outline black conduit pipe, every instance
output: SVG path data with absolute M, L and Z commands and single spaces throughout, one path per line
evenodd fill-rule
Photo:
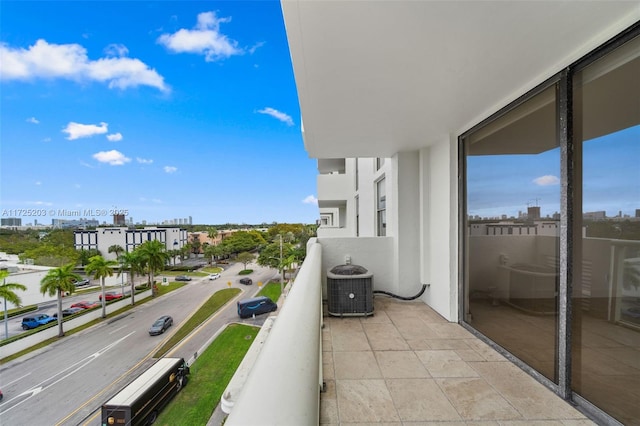
M 422 288 L 416 295 L 409 297 L 400 296 L 386 291 L 378 290 L 373 291 L 374 294 L 382 294 L 387 295 L 391 297 L 403 300 L 414 300 L 420 297 L 425 291 L 428 285 L 427 284 L 423 284 Z

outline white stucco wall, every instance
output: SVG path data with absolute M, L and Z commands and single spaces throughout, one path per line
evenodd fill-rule
M 322 245 L 322 275 L 323 297 L 326 298 L 326 272 L 335 266 L 345 264 L 345 256 L 350 256 L 352 264 L 359 265 L 365 268 L 374 275 L 373 280 L 373 289 L 394 292 L 397 286 L 393 276 L 393 261 L 390 255 L 393 249 L 391 237 L 365 237 L 363 238 L 318 238 L 318 242 Z
M 420 266 L 420 235 L 418 231 L 420 227 L 420 208 L 419 155 L 417 151 L 398 153 L 392 160 L 393 179 L 389 182 L 395 184 L 395 188 L 388 191 L 395 194 L 391 204 L 393 221 L 388 224 L 394 228 L 390 233 L 398 238 L 394 238 L 394 258 L 397 287 L 396 292 L 404 296 L 411 296 L 416 294 L 421 287 Z
M 457 194 L 457 140 L 453 136 L 450 140 L 444 140 L 421 151 L 422 182 L 424 189 L 420 192 L 423 199 L 421 205 L 422 210 L 421 255 L 423 282 L 430 285 L 421 299 L 449 321 L 458 321 L 458 308 L 458 274 L 457 267 L 458 251 L 457 216 L 458 209 Z

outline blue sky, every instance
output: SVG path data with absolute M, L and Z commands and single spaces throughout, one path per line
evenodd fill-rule
M 51 218 L 76 219 L 59 215 L 60 211 L 93 210 L 102 216 L 94 218 L 111 223 L 110 210 L 125 210 L 134 221 L 160 222 L 167 219 L 192 217 L 195 224 L 296 222 L 313 223 L 318 216 L 316 197 L 316 161 L 308 157 L 303 147 L 298 100 L 279 2 L 119 1 L 54 2 L 4 1 L 0 3 L 0 160 L 2 217 L 23 216 L 23 222 L 51 223 Z
M 468 193 L 469 215 L 489 218 L 500 217 L 504 215 L 518 217 L 518 212 L 527 213 L 527 206 L 540 206 L 542 217 L 551 216 L 560 210 L 560 150 L 558 148 L 533 155 L 493 155 L 468 157 L 469 188 Z M 621 214 L 635 217 L 635 210 L 640 208 L 640 126 L 635 126 L 614 133 L 586 141 L 583 145 L 583 212 L 605 211 L 608 218 Z

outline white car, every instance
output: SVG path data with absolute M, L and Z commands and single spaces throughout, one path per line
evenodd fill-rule
M 220 274 L 218 273 L 212 273 L 214 274 L 210 274 L 208 277 L 209 280 L 214 280 L 220 278 Z

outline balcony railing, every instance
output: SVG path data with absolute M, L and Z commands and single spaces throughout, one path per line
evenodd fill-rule
M 322 247 L 314 238 L 307 246 L 307 256 L 287 297 L 286 302 L 280 310 L 270 333 L 226 421 L 224 425 L 292 425 L 297 426 L 319 424 L 319 394 L 322 387 L 321 329 L 322 317 L 321 267 L 322 263 Z

